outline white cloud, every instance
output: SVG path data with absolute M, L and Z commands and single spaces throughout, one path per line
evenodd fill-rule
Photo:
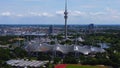
M 30 16 L 42 16 L 41 13 L 37 12 L 29 12 Z
M 68 11 L 68 16 L 86 16 L 88 14 L 85 12 L 83 12 L 75 10 L 76 11 Z M 63 16 L 64 14 L 64 10 L 60 10 L 62 11 L 56 11 L 56 14 L 59 15 Z
M 78 7 L 88 9 L 96 8 L 96 6 L 92 5 L 82 5 Z
M 85 19 L 85 20 L 89 19 L 98 20 L 116 20 L 120 19 L 120 12 L 116 10 L 112 9 L 108 9 L 108 8 L 104 11 L 92 12 L 88 12 L 76 10 L 70 10 L 68 11 L 68 15 L 70 19 L 75 19 L 77 16 L 79 20 L 79 17 L 83 17 L 80 19 Z M 19 17 L 17 18 L 22 17 L 35 17 L 33 16 L 40 17 L 51 17 L 52 19 L 52 17 L 56 18 L 54 17 L 59 18 L 56 16 L 64 16 L 64 10 L 59 10 L 61 11 L 51 12 L 53 13 L 47 12 L 30 12 L 22 13 L 8 12 L 10 11 L 0 13 L 0 16 L 9 16 L 14 18 L 17 17 L 15 18 Z
M 120 16 L 114 15 L 115 16 L 111 16 L 113 17 L 111 18 L 120 19 Z
M 24 17 L 26 15 L 21 14 L 17 14 L 14 16 L 20 17 Z
M 120 11 L 119 11 L 115 9 L 107 8 L 103 11 L 93 12 L 89 12 L 88 14 L 89 18 L 90 18 L 97 21 L 111 21 L 109 20 L 113 21 L 117 21 L 120 20 Z
M 8 12 L 4 12 L 0 14 L 2 16 L 11 16 L 12 14 L 13 13 L 6 11 Z
M 43 16 L 48 17 L 53 17 L 55 15 L 45 12 L 40 14 Z
M 89 14 L 94 16 L 105 15 L 108 13 L 104 12 L 90 12 Z
M 106 12 L 111 14 L 114 15 L 120 15 L 120 11 L 119 11 L 115 9 L 110 8 L 106 8 Z
M 69 13 L 73 16 L 86 16 L 88 14 L 86 12 L 76 11 L 72 11 Z
M 49 17 L 53 17 L 54 15 L 50 13 L 44 12 L 30 12 L 30 14 L 29 12 L 30 16 L 40 16 Z M 29 15 L 28 14 L 28 16 L 29 16 Z
M 59 10 L 61 11 L 56 11 L 56 14 L 59 15 L 64 15 L 64 10 Z
M 40 0 L 22 0 L 25 1 L 42 1 Z
M 17 17 L 31 17 L 36 16 L 43 17 L 41 16 L 48 17 L 53 17 L 54 15 L 54 14 L 46 12 L 32 12 L 20 13 L 11 12 L 7 11 L 8 12 L 4 12 L 0 13 L 0 16 L 4 16 Z

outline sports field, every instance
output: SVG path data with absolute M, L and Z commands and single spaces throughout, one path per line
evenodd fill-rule
M 55 68 L 109 68 L 105 66 L 95 66 L 83 65 L 76 65 L 64 64 L 58 64 L 60 65 L 56 65 Z
M 75 65 L 67 65 L 66 68 L 108 68 L 104 66 L 85 66 L 81 65 L 83 66 Z

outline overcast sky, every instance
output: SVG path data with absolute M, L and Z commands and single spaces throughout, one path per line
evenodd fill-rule
M 63 15 L 64 9 L 64 4 L 65 0 L 0 0 L 0 24 L 64 24 L 64 19 Z M 69 11 L 68 18 L 68 24 L 87 24 L 91 23 L 98 24 L 120 24 L 120 0 L 68 0 L 68 13 Z

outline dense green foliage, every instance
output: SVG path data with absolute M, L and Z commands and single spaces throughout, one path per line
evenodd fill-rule
M 109 48 L 104 50 L 106 50 L 106 52 L 104 53 L 98 53 L 93 56 L 93 55 L 86 56 L 82 54 L 76 58 L 73 54 L 71 54 L 67 56 L 63 57 L 59 57 L 53 58 L 52 54 L 50 53 L 40 53 L 36 56 L 38 57 L 34 56 L 28 55 L 30 53 L 28 53 L 20 47 L 15 48 L 11 49 L 7 48 L 0 48 L 0 67 L 6 68 L 10 68 L 10 66 L 6 65 L 5 61 L 9 60 L 10 59 L 15 59 L 22 58 L 20 59 L 26 58 L 30 59 L 45 60 L 54 61 L 54 64 L 60 63 L 71 64 L 78 64 L 78 63 L 86 65 L 104 65 L 113 66 L 113 68 L 119 68 L 120 66 L 120 36 L 119 38 L 120 34 L 120 33 L 115 33 L 118 31 L 111 31 L 111 34 L 110 31 L 105 32 L 107 33 L 102 33 L 88 34 L 84 35 L 86 34 L 70 35 L 73 37 L 69 37 L 72 39 L 77 37 L 75 36 L 84 36 L 82 37 L 86 40 L 82 42 L 78 41 L 77 44 L 97 46 L 100 47 L 96 44 L 99 43 L 109 43 Z M 17 40 L 9 41 L 12 39 L 17 37 L 15 36 L 0 36 L 0 44 L 4 45 L 9 44 L 11 44 L 11 48 L 12 47 L 12 43 L 14 43 L 19 40 Z M 57 36 L 56 36 L 58 40 L 59 43 L 64 44 L 69 44 L 67 45 L 75 44 L 75 40 L 68 40 L 64 41 L 62 36 L 63 35 L 59 35 Z M 50 44 L 54 44 L 57 42 L 53 41 L 51 42 L 50 43 Z M 51 67 L 53 67 L 53 65 L 51 64 L 48 65 Z M 25 38 L 27 38 L 26 36 Z M 53 38 L 55 38 L 54 36 Z M 63 41 L 61 41 L 62 39 Z M 75 68 L 77 68 L 76 66 Z M 84 68 L 83 66 L 82 68 Z M 93 66 L 92 68 L 94 68 Z M 32 37 L 33 39 L 33 36 Z
M 25 50 L 24 52 L 24 50 L 20 48 L 16 48 L 13 50 L 0 48 L 0 67 L 5 68 L 10 68 L 10 66 L 8 65 L 6 65 L 6 61 L 11 60 L 9 59 L 14 59 L 27 57 L 27 54 Z
M 13 56 L 12 54 L 11 54 L 9 49 L 6 49 L 0 48 L 0 67 L 6 68 L 10 68 L 10 66 L 6 65 L 6 61 L 14 57 Z
M 16 42 L 16 40 L 12 41 L 9 41 L 12 39 L 18 37 L 16 36 L 0 36 L 0 44 L 3 45 L 10 44 Z

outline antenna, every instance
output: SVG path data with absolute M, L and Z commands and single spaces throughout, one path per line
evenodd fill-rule
M 67 12 L 67 0 L 65 0 L 65 9 Z

